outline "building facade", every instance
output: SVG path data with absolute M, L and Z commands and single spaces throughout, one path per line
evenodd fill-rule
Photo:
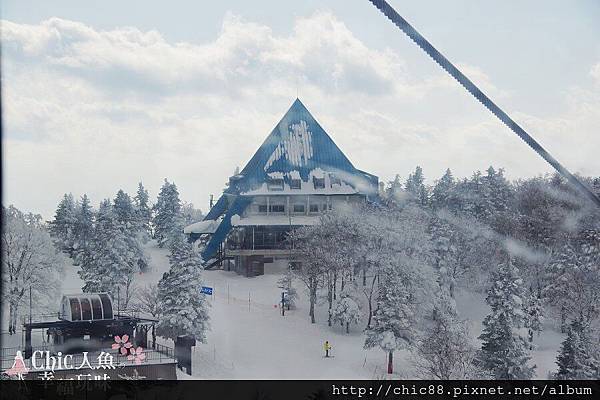
M 297 98 L 290 108 L 241 172 L 229 178 L 228 187 L 203 220 L 186 227 L 184 232 L 189 235 L 190 240 L 198 244 L 205 267 L 223 266 L 248 276 L 264 274 L 265 264 L 299 262 L 295 257 L 292 243 L 286 239 L 288 232 L 297 227 L 318 224 L 320 214 L 334 209 L 345 203 L 357 203 L 376 200 L 379 178 L 355 168 L 306 108 Z

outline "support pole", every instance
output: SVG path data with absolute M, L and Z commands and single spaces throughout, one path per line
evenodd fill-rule
M 25 328 L 25 353 L 24 358 L 27 359 L 31 358 L 33 352 L 32 349 L 32 330 L 29 326 Z
M 30 308 L 29 317 L 29 322 L 31 325 L 32 321 L 32 287 L 30 284 L 29 291 L 29 304 Z

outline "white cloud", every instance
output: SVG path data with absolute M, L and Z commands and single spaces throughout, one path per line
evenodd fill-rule
M 598 63 L 594 65 L 590 71 L 590 75 L 594 78 L 597 84 L 600 85 L 600 62 L 598 62 Z
M 492 164 L 506 167 L 510 176 L 533 175 L 550 169 L 442 71 L 433 75 L 411 76 L 406 69 L 407 60 L 390 49 L 370 49 L 331 13 L 318 12 L 309 17 L 297 19 L 291 35 L 276 35 L 269 27 L 247 21 L 235 15 L 226 15 L 219 36 L 207 43 L 170 43 L 157 31 L 144 32 L 131 27 L 102 31 L 78 22 L 53 18 L 34 26 L 2 21 L 5 177 L 5 200 L 25 209 L 41 211 L 48 219 L 62 192 L 88 193 L 95 201 L 113 195 L 119 187 L 132 192 L 140 179 L 156 194 L 164 176 L 176 181 L 184 198 L 205 209 L 209 193 L 218 194 L 236 165 L 243 166 L 268 134 L 299 91 L 300 97 L 356 166 L 387 179 L 397 173 L 404 176 L 419 163 L 431 179 L 441 175 L 448 166 L 461 176 Z M 600 174 L 594 150 L 598 148 L 599 93 L 576 88 L 569 94 L 570 106 L 563 114 L 546 118 L 518 115 L 521 122 L 569 167 L 591 174 Z M 461 69 L 494 98 L 510 99 L 480 67 L 462 64 Z M 598 65 L 592 69 L 592 76 L 600 75 Z

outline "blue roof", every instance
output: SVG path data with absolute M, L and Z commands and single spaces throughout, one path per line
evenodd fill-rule
M 298 171 L 302 179 L 306 181 L 311 171 L 317 168 L 342 171 L 353 174 L 357 172 L 353 165 L 337 146 L 300 100 L 296 99 L 279 123 L 275 127 L 248 163 L 240 173 L 242 177 L 239 183 L 240 189 L 247 190 L 253 186 L 265 182 L 269 173 L 274 172 L 288 173 L 294 170 Z
M 350 178 L 350 184 L 360 181 L 362 193 L 377 194 L 378 177 L 356 169 L 299 99 L 296 99 L 281 120 L 275 127 L 240 173 L 230 179 L 230 184 L 215 206 L 204 219 L 215 219 L 219 216 L 225 214 L 222 224 L 212 237 L 202 255 L 205 261 L 213 256 L 231 228 L 230 217 L 234 214 L 240 214 L 250 202 L 237 200 L 240 194 L 259 187 L 268 180 L 270 173 L 282 173 L 287 184 L 292 171 L 297 171 L 303 181 L 309 181 L 310 172 L 318 168 L 338 175 L 345 180 Z

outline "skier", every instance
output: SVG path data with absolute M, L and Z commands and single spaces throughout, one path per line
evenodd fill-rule
M 331 357 L 329 355 L 329 352 L 332 348 L 328 341 L 325 341 L 324 345 L 325 357 L 327 358 Z

